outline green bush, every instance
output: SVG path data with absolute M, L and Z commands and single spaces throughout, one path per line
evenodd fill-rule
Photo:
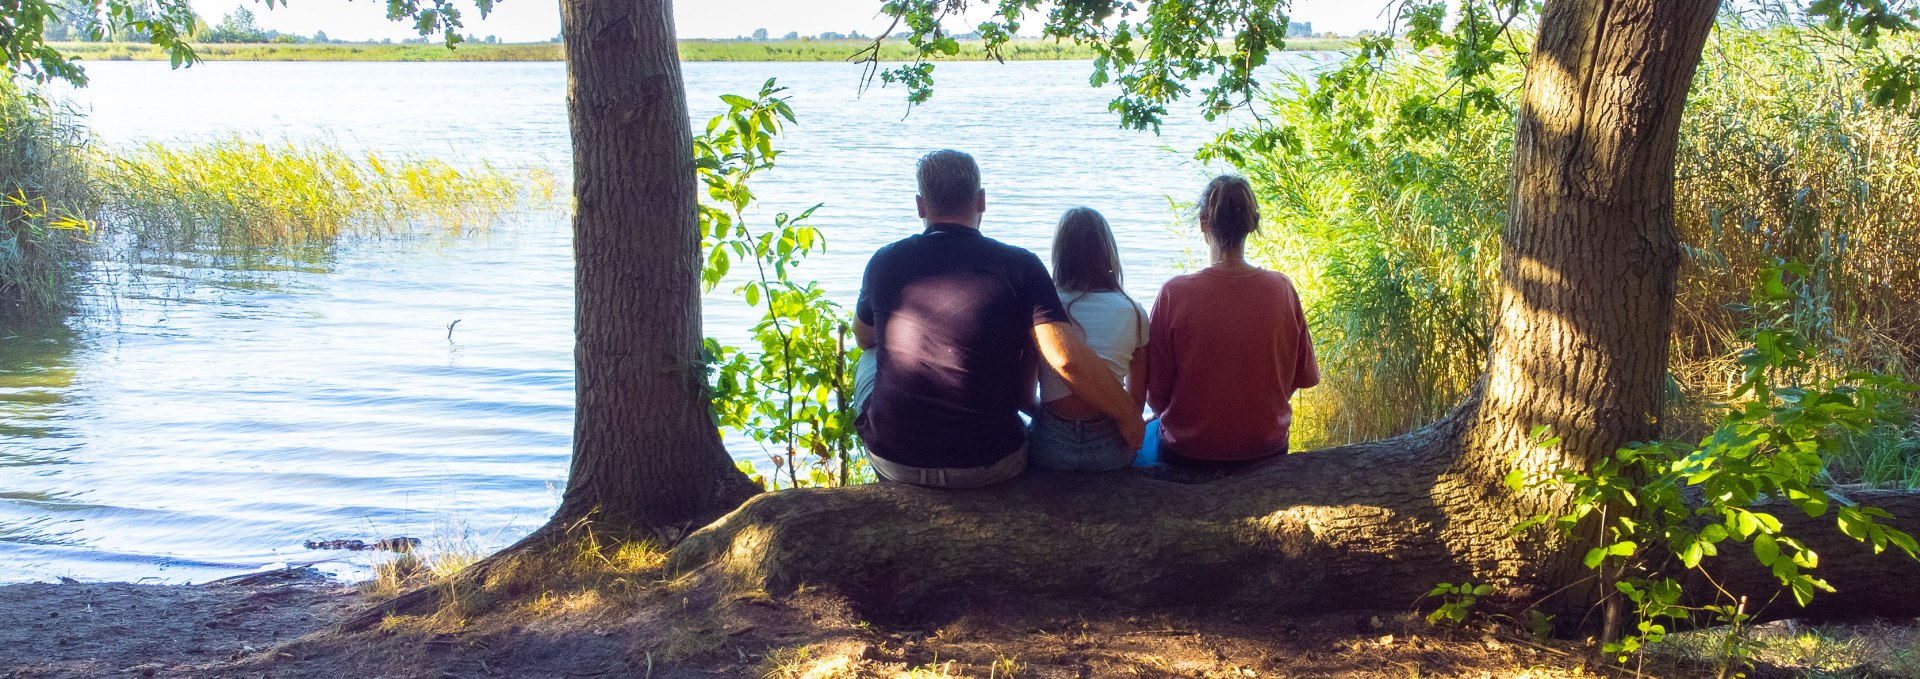
M 1520 92 L 1523 56 L 1510 50 L 1531 40 L 1516 39 L 1472 85 L 1462 85 L 1452 58 L 1416 52 L 1365 52 L 1341 68 L 1300 76 L 1274 94 L 1262 120 L 1225 136 L 1202 155 L 1231 162 L 1257 184 L 1270 220 L 1249 254 L 1295 277 L 1307 304 L 1328 382 L 1304 394 L 1295 422 L 1303 449 L 1391 435 L 1434 421 L 1466 393 L 1485 365 L 1497 282 L 1498 235 L 1507 217 L 1514 103 Z M 1710 407 L 1739 385 L 1740 319 L 1723 306 L 1743 299 L 1752 274 L 1778 257 L 1809 264 L 1809 284 L 1829 312 L 1810 319 L 1806 333 L 1819 343 L 1822 369 L 1832 374 L 1867 368 L 1912 376 L 1920 348 L 1920 264 L 1920 168 L 1920 107 L 1876 107 L 1858 84 L 1871 63 L 1852 58 L 1843 35 L 1784 29 L 1752 30 L 1729 24 L 1719 29 L 1706 50 L 1684 123 L 1677 165 L 1676 212 L 1687 259 L 1680 275 L 1672 384 L 1677 397 L 1668 435 L 1697 436 L 1713 426 Z M 1914 428 L 1892 426 L 1854 434 L 1856 451 L 1835 459 L 1834 471 L 1873 481 L 1911 482 Z

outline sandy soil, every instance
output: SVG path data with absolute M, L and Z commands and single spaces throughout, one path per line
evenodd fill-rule
M 395 622 L 384 629 L 346 636 L 328 627 L 365 603 L 354 588 L 296 575 L 196 586 L 145 586 L 125 584 L 37 584 L 0 587 L 0 679 L 107 677 L 365 677 L 441 679 L 455 677 L 1051 677 L 1170 676 L 1193 677 L 1518 677 L 1593 676 L 1578 658 L 1475 633 L 1436 636 L 1417 620 L 1364 613 L 1256 624 L 1222 619 L 1194 625 L 1187 616 L 1088 615 L 1084 610 L 975 611 L 949 620 L 880 626 L 863 620 L 833 597 L 807 593 L 781 600 L 652 587 L 614 602 L 577 594 L 543 609 L 550 613 L 480 620 Z
M 354 589 L 330 583 L 306 572 L 294 571 L 199 586 L 147 586 L 127 584 L 29 584 L 0 587 L 0 679 L 25 679 L 30 677 L 203 676 L 210 670 L 258 655 L 263 650 L 323 628 L 357 605 Z
M 866 620 L 836 597 L 814 592 L 782 598 L 724 593 L 684 583 L 648 582 L 613 588 L 548 592 L 463 614 L 450 610 L 413 618 L 392 618 L 375 630 L 345 635 L 332 625 L 371 602 L 356 589 L 297 573 L 197 586 L 144 586 L 124 584 L 37 584 L 0 587 L 0 679 L 126 677 L 452 679 L 494 677 L 553 679 L 585 677 L 825 679 L 837 677 L 984 678 L 1190 677 L 1212 679 L 1274 677 L 1562 677 L 1633 676 L 1592 663 L 1580 644 L 1542 644 L 1508 634 L 1432 626 L 1405 612 L 1353 612 L 1319 617 L 1243 620 L 1201 610 L 1150 615 L 1028 602 L 1005 610 L 967 610 L 939 620 L 881 623 Z M 1645 677 L 1712 676 L 1700 670 L 1647 667 Z

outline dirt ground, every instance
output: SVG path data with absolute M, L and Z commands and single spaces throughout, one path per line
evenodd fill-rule
M 296 574 L 197 586 L 143 586 L 124 584 L 37 584 L 0 587 L 0 679 L 108 677 L 312 678 L 375 677 L 390 679 L 633 677 L 739 677 L 792 679 L 842 677 L 1063 677 L 1181 677 L 1214 678 L 1301 677 L 1542 677 L 1633 676 L 1589 661 L 1580 645 L 1540 643 L 1506 634 L 1433 627 L 1405 612 L 1365 612 L 1259 621 L 1236 620 L 1198 611 L 1150 615 L 1068 608 L 969 611 L 937 622 L 880 624 L 864 620 L 836 597 L 805 592 L 778 600 L 761 595 L 726 595 L 656 583 L 627 590 L 561 592 L 518 604 L 507 613 L 395 619 L 366 632 L 342 634 L 333 625 L 370 602 L 355 588 Z M 1649 668 L 1641 676 L 1709 676 L 1704 669 Z M 1875 676 L 1868 672 L 1809 676 Z

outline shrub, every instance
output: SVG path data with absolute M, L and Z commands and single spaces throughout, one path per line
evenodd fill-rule
M 1272 225 L 1251 245 L 1250 256 L 1295 276 L 1309 310 L 1328 383 L 1303 394 L 1296 423 L 1303 448 L 1393 435 L 1435 420 L 1463 396 L 1484 367 L 1497 282 L 1498 234 L 1507 217 L 1513 114 L 1525 57 L 1509 50 L 1471 87 L 1460 86 L 1451 61 L 1419 52 L 1364 53 L 1337 69 L 1299 76 L 1273 94 L 1264 121 L 1237 130 L 1204 151 L 1202 156 L 1230 161 L 1257 183 Z M 1875 106 L 1858 84 L 1869 65 L 1852 58 L 1844 36 L 1799 29 L 1752 30 L 1726 23 L 1706 51 L 1684 122 L 1677 165 L 1676 212 L 1687 259 L 1680 274 L 1674 343 L 1675 407 L 1668 434 L 1693 437 L 1712 427 L 1709 404 L 1727 398 L 1743 376 L 1736 362 L 1741 321 L 1722 305 L 1744 298 L 1750 275 L 1778 257 L 1808 263 L 1809 284 L 1831 312 L 1807 321 L 1828 375 L 1870 368 L 1912 376 L 1920 350 L 1920 261 L 1909 253 L 1920 252 L 1920 107 Z M 1887 460 L 1912 458 L 1912 428 L 1892 426 L 1853 435 L 1880 463 L 1838 457 L 1834 469 L 1877 481 L 1908 480 Z

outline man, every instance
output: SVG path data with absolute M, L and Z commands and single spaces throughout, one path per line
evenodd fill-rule
M 1021 473 L 1026 465 L 1026 436 L 1019 410 L 1032 399 L 1034 353 L 1062 374 L 1071 390 L 1117 421 L 1128 444 L 1137 449 L 1145 435 L 1140 408 L 1072 327 L 1044 266 L 1033 253 L 986 238 L 979 230 L 986 203 L 976 162 L 966 153 L 944 149 L 926 155 L 918 163 L 918 209 L 926 231 L 881 248 L 868 264 L 857 306 L 856 337 L 873 369 L 856 391 L 860 413 L 856 424 L 877 475 L 884 480 L 934 487 L 971 488 L 998 483 Z

